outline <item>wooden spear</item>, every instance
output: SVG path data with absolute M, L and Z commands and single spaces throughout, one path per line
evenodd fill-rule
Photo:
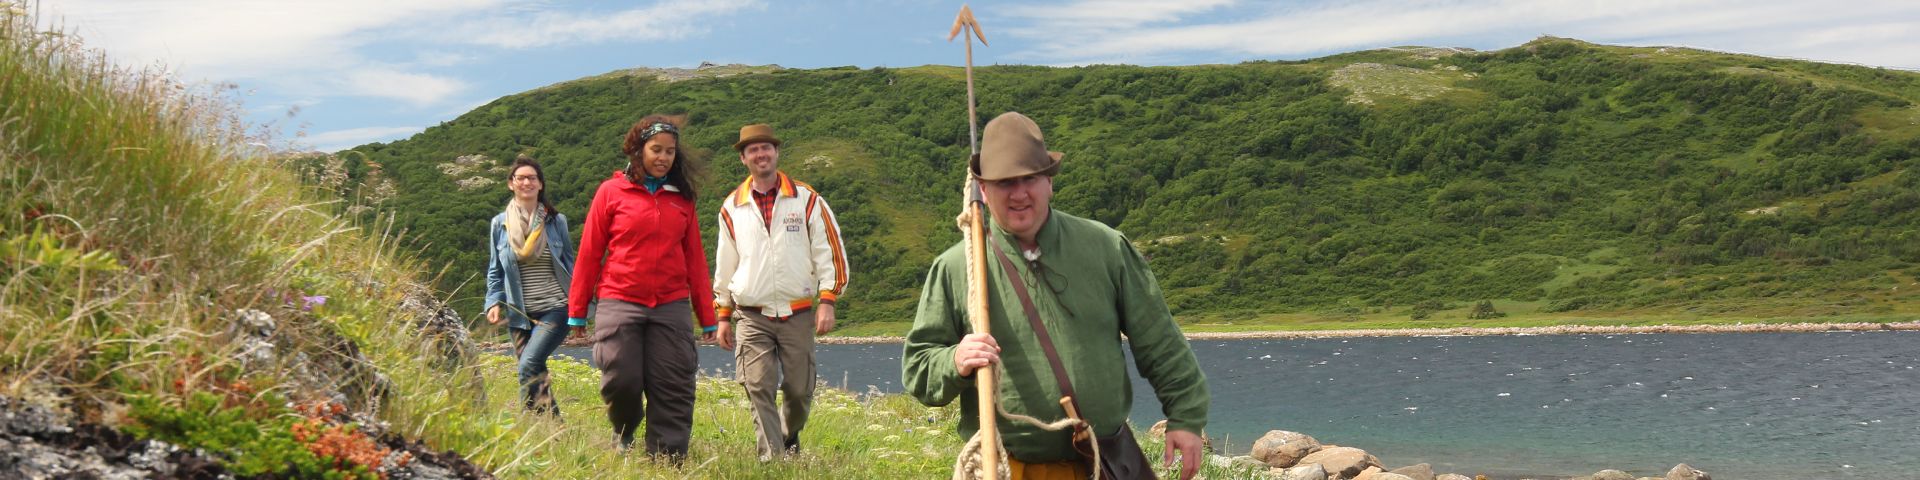
M 969 273 L 968 312 L 972 331 L 979 333 L 990 333 L 986 294 L 987 278 L 985 213 L 980 188 L 969 167 L 964 197 L 964 209 L 968 219 L 965 232 L 969 246 Z M 975 370 L 978 406 L 981 465 L 980 478 L 984 480 L 997 480 L 1001 444 L 997 430 L 997 399 L 996 372 L 991 366 Z M 978 39 L 983 46 L 987 45 L 979 25 L 969 7 L 963 4 L 955 20 L 948 38 L 950 43 L 964 31 L 968 34 L 965 65 L 971 158 L 976 158 L 980 152 L 973 74 L 972 41 Z

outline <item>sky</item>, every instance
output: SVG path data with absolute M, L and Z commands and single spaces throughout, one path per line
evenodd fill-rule
M 277 143 L 326 151 L 402 139 L 500 98 L 551 84 L 633 67 L 694 67 L 704 62 L 795 67 L 961 65 L 965 46 L 945 39 L 961 2 L 905 0 L 885 1 L 659 0 L 607 1 L 503 0 L 40 0 L 31 5 L 44 28 L 74 34 L 122 66 L 164 69 L 189 84 L 234 84 L 247 119 L 275 130 Z M 1612 45 L 1673 46 L 1920 71 L 1920 0 L 1436 0 L 1432 1 L 1034 0 L 970 2 L 990 46 L 975 48 L 975 65 L 1014 64 L 1063 66 L 1093 64 L 1182 65 L 1304 59 L 1358 50 L 1410 45 L 1502 50 L 1546 34 Z

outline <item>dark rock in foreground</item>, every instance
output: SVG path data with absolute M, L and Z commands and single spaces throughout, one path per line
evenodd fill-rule
M 160 441 L 142 440 L 102 425 L 87 423 L 74 423 L 62 413 L 34 404 L 0 396 L 0 471 L 10 478 L 45 479 L 62 478 L 133 479 L 158 478 L 200 479 L 226 479 L 233 478 L 214 458 L 198 450 L 188 450 Z

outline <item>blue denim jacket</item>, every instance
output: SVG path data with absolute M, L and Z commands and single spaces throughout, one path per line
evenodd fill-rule
M 524 315 L 525 302 L 517 260 L 507 236 L 504 224 L 506 213 L 502 212 L 494 217 L 491 222 L 489 245 L 489 257 L 486 281 L 486 301 L 482 313 L 504 302 L 509 308 L 502 309 L 509 327 L 532 330 L 534 324 Z M 568 295 L 576 252 L 570 245 L 567 221 L 565 215 L 557 213 L 548 217 L 543 235 L 554 263 L 554 272 L 564 298 Z

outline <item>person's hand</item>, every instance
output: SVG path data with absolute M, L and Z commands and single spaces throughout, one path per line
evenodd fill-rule
M 486 317 L 488 322 L 493 325 L 500 325 L 503 321 L 501 313 L 502 309 L 501 305 L 496 305 L 486 311 Z
M 960 376 L 964 377 L 970 375 L 978 368 L 985 367 L 999 361 L 998 353 L 1000 349 L 993 337 L 985 333 L 975 333 L 964 336 L 954 350 L 954 362 Z
M 586 340 L 588 336 L 587 334 L 589 327 L 587 326 L 575 326 L 571 328 L 571 336 L 573 340 L 577 342 Z
M 714 343 L 716 340 L 716 331 L 703 331 L 700 340 L 706 343 Z
M 1182 480 L 1192 479 L 1197 473 L 1203 460 L 1202 453 L 1203 440 L 1195 433 L 1183 430 L 1170 430 L 1166 432 L 1165 450 L 1162 465 L 1171 465 L 1174 460 L 1175 452 L 1179 452 L 1181 468 L 1178 478 Z
M 718 326 L 714 334 L 714 338 L 720 347 L 727 350 L 733 350 L 734 347 L 731 320 L 723 319 L 718 322 Z
M 835 316 L 835 305 L 831 303 L 822 303 L 816 307 L 816 335 L 823 335 L 831 331 L 835 326 L 836 321 Z

